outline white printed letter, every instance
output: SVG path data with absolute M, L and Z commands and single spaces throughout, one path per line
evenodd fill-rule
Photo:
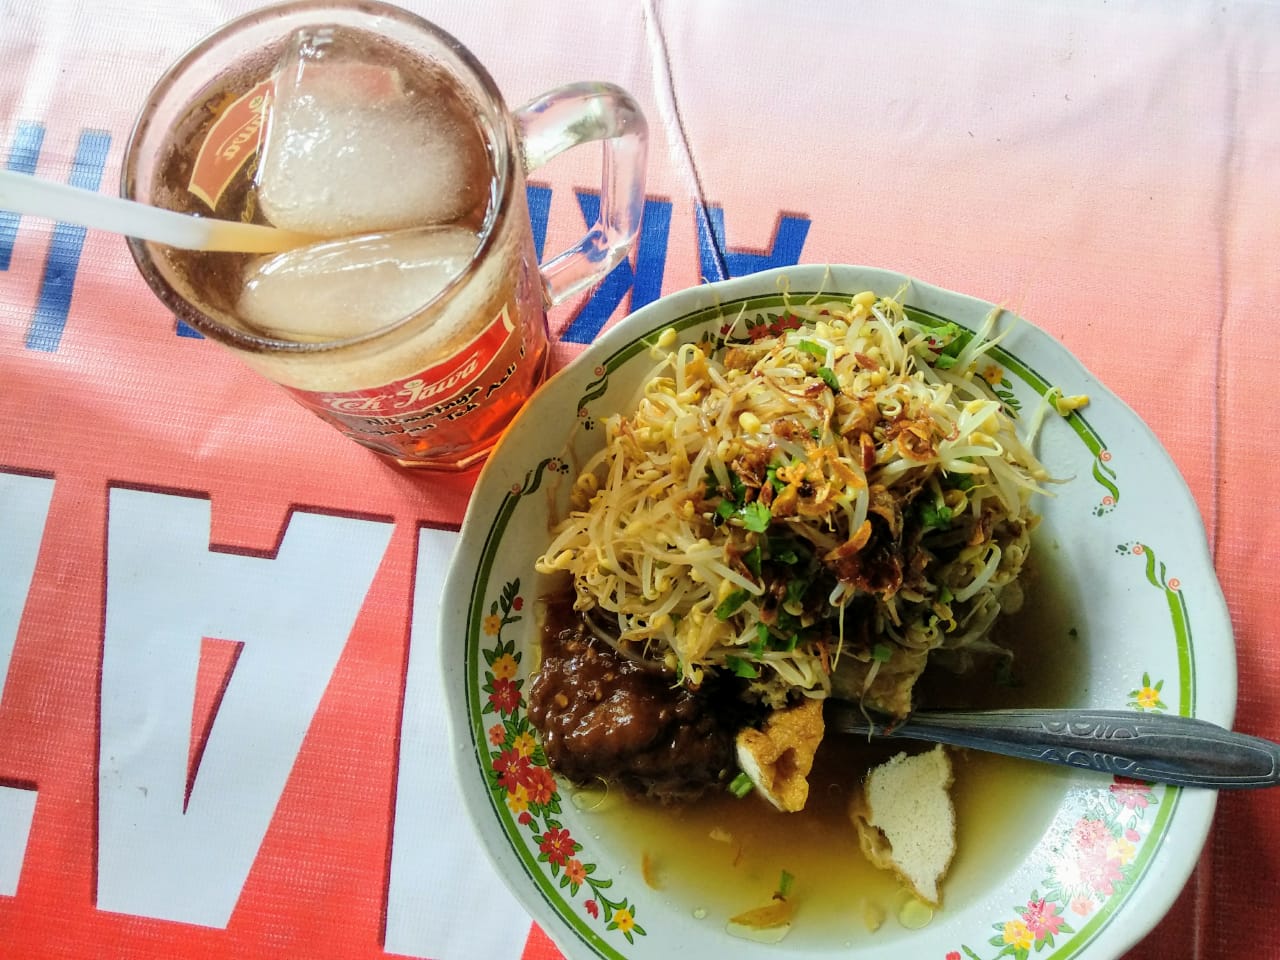
M 275 810 L 304 737 L 390 540 L 391 524 L 297 512 L 292 516 L 274 560 L 209 550 L 211 503 L 199 498 L 114 489 L 109 500 L 106 613 L 102 672 L 97 905 L 100 909 L 216 927 L 227 924 Z M 209 734 L 185 811 L 190 736 L 200 650 L 205 636 L 244 644 Z
M 462 842 L 456 838 L 469 835 L 472 829 L 456 782 L 440 666 L 441 641 L 438 622 L 443 576 L 458 535 L 423 528 L 419 533 L 416 583 L 401 735 L 385 946 L 389 953 L 446 960 L 518 957 L 531 927 L 526 913 L 518 906 L 475 841 Z M 449 637 L 444 642 L 461 645 L 462 637 Z
M 53 479 L 24 476 L 0 472 L 0 699 L 2 697 L 22 614 L 31 583 L 54 486 Z M 0 896 L 15 896 L 35 807 L 36 791 L 0 784 Z

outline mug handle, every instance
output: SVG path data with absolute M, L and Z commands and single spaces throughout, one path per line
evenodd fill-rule
M 628 252 L 638 231 L 643 211 L 648 134 L 647 123 L 635 100 L 623 89 L 610 83 L 584 82 L 553 89 L 512 112 L 520 136 L 525 173 L 534 170 L 567 149 L 590 141 L 604 140 L 600 218 L 577 243 L 540 266 L 548 305 L 555 305 L 603 278 Z

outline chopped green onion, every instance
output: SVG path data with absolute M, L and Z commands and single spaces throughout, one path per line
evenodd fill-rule
M 749 776 L 744 772 L 739 772 L 729 784 L 728 789 L 734 796 L 740 799 L 744 798 L 750 793 L 753 788 L 753 784 Z
M 818 369 L 817 374 L 833 393 L 839 394 L 842 388 L 838 377 L 833 370 L 828 367 L 824 366 Z
M 757 577 L 762 576 L 763 549 L 761 544 L 757 543 L 750 551 L 743 555 L 744 565 Z
M 791 873 L 784 869 L 781 873 L 780 879 L 777 891 L 777 895 L 781 898 L 785 899 L 790 893 L 794 884 L 794 877 Z
M 751 596 L 750 592 L 744 589 L 740 589 L 730 594 L 715 608 L 714 613 L 719 620 L 723 621 L 734 615 L 747 601 Z
M 757 658 L 762 655 L 770 636 L 768 628 L 763 622 L 756 625 L 756 636 L 748 645 L 748 650 L 753 656 Z
M 811 340 L 800 340 L 797 344 L 798 349 L 810 354 L 821 360 L 825 361 L 827 357 L 827 349 L 823 346 Z
M 955 323 L 949 321 L 933 330 L 935 339 L 946 341 L 945 345 L 938 352 L 952 358 L 956 358 L 970 338 L 966 331 Z
M 944 504 L 924 502 L 920 512 L 924 532 L 936 529 L 945 529 L 950 526 L 952 519 L 952 510 Z
M 785 610 L 781 608 L 777 610 L 776 619 L 777 628 L 781 631 L 786 631 L 797 632 L 804 626 L 799 618 L 792 615 Z
M 938 354 L 932 362 L 937 368 L 946 370 L 954 367 L 961 352 L 972 336 L 953 322 L 947 322 L 934 329 L 931 334 L 928 350 Z
M 969 338 L 962 333 L 958 327 L 953 324 L 957 332 L 942 350 L 942 355 L 954 359 L 959 355 Z
M 766 474 L 768 483 L 773 486 L 775 493 L 780 493 L 786 488 L 787 484 L 783 481 L 777 478 L 777 474 L 778 466 L 772 466 L 767 469 Z
M 767 506 L 758 502 L 754 502 L 742 508 L 741 512 L 743 523 L 746 529 L 753 532 L 762 533 L 767 529 L 772 518 L 771 512 Z
M 778 562 L 790 565 L 798 563 L 800 559 L 795 541 L 788 537 L 770 537 L 768 541 L 769 557 Z
M 726 657 L 726 664 L 736 676 L 752 679 L 759 677 L 759 669 L 752 663 L 742 658 L 730 655 Z

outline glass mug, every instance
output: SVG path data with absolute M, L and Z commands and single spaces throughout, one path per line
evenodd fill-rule
M 273 224 L 317 238 L 315 243 L 273 256 L 184 251 L 131 238 L 128 245 L 145 280 L 176 316 L 224 346 L 346 436 L 405 465 L 462 471 L 481 461 L 545 374 L 549 340 L 545 309 L 601 279 L 629 251 L 642 217 L 647 125 L 632 97 L 609 83 L 580 83 L 554 90 L 510 112 L 489 74 L 458 41 L 408 11 L 375 2 L 302 2 L 262 9 L 227 24 L 189 51 L 159 82 L 142 112 L 124 154 L 122 194 L 132 199 L 206 216 Z M 526 202 L 525 174 L 571 146 L 604 141 L 600 219 L 575 246 L 538 265 Z

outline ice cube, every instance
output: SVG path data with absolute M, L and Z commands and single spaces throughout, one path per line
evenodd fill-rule
M 464 229 L 448 226 L 393 232 L 317 243 L 251 262 L 237 309 L 241 316 L 258 333 L 274 338 L 302 342 L 315 342 L 359 336 L 387 325 L 422 308 L 465 268 L 478 246 L 478 236 Z
M 366 33 L 324 27 L 296 32 L 288 44 L 279 68 L 257 176 L 259 203 L 266 217 L 278 226 L 327 238 L 457 221 L 482 205 L 487 197 L 490 179 L 488 154 L 481 134 L 457 89 L 436 69 Z

